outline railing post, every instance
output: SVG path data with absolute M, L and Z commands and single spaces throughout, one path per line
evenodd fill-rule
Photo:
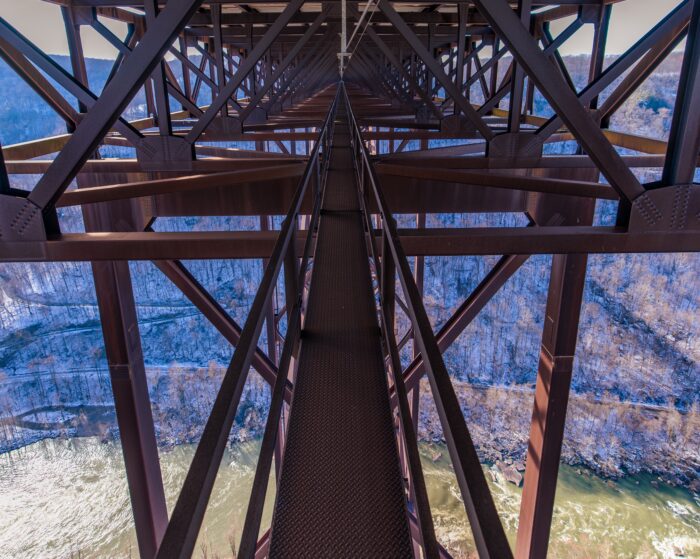
M 297 223 L 293 223 L 290 242 L 284 257 L 285 300 L 288 319 L 291 315 L 292 309 L 298 302 L 300 294 L 298 282 L 299 272 L 299 262 L 296 256 L 296 242 L 297 236 L 296 227 Z M 297 221 L 296 215 L 293 221 Z
M 317 157 L 314 165 L 313 186 L 313 202 L 312 206 L 317 203 L 320 195 L 321 181 L 321 168 L 320 157 Z
M 371 184 L 372 178 L 371 173 L 368 167 L 368 163 L 365 163 L 364 168 L 365 177 L 363 182 L 364 186 L 363 191 L 365 205 L 368 207 L 368 211 L 370 211 L 370 206 L 369 206 L 371 190 Z
M 363 162 L 359 170 L 359 179 L 360 177 L 359 183 L 360 193 L 364 198 L 365 194 L 365 176 L 366 172 L 365 167 Z
M 386 222 L 383 220 L 382 239 L 381 268 L 381 297 L 382 305 L 387 317 L 387 328 L 392 329 L 391 336 L 395 335 L 393 331 L 395 320 L 395 276 L 396 270 L 395 265 L 390 248 L 387 231 Z M 385 215 L 384 220 L 388 219 Z

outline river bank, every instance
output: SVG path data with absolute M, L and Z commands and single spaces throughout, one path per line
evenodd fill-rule
M 619 401 L 609 394 L 605 399 L 595 400 L 589 395 L 571 394 L 561 460 L 568 465 L 590 469 L 600 477 L 618 479 L 629 475 L 648 474 L 662 481 L 700 493 L 700 411 L 696 405 L 684 413 L 676 409 Z M 64 438 L 96 436 L 106 441 L 116 440 L 119 436 L 106 372 L 92 371 L 88 382 L 84 373 L 47 377 L 46 382 L 35 380 L 30 387 L 46 397 L 29 402 L 35 404 L 27 409 L 8 409 L 0 420 L 0 453 L 20 448 L 46 438 Z M 530 385 L 486 386 L 453 380 L 468 425 L 482 462 L 502 465 L 520 472 L 524 466 L 534 390 Z M 164 449 L 198 441 L 221 380 L 223 368 L 212 365 L 206 368 L 186 366 L 151 368 L 147 371 L 158 443 Z M 230 436 L 231 443 L 251 440 L 261 436 L 269 404 L 269 387 L 257 374 L 251 374 L 245 387 L 236 421 Z M 438 417 L 431 398 L 428 382 L 423 380 L 418 436 L 424 442 L 440 443 L 443 439 Z M 13 388 L 7 380 L 3 386 L 7 396 L 28 388 Z M 28 401 L 16 396 L 13 401 Z
M 46 440 L 0 456 L 0 503 L 4 517 L 13 521 L 0 523 L 0 558 L 21 559 L 40 556 L 50 558 L 129 558 L 137 555 L 120 446 L 114 442 L 101 442 L 97 436 L 73 439 Z M 683 489 L 661 483 L 655 486 L 648 475 L 630 476 L 618 481 L 602 480 L 589 472 L 564 465 L 559 476 L 550 556 L 554 558 L 579 559 L 594 557 L 656 559 L 700 556 L 700 500 Z M 239 537 L 259 449 L 257 440 L 236 444 L 225 453 L 194 557 L 198 559 L 229 559 Z M 432 511 L 439 539 L 457 559 L 473 556 L 473 546 L 456 483 L 443 446 L 422 444 L 421 451 Z M 516 531 L 521 489 L 506 481 L 489 466 L 485 466 L 490 487 L 509 538 L 513 543 Z M 194 445 L 178 445 L 161 451 L 161 462 L 168 506 L 171 511 L 194 452 Z M 269 526 L 274 495 L 272 490 L 267 497 L 262 526 Z
M 608 479 L 620 479 L 631 475 L 646 474 L 670 484 L 688 488 L 696 493 L 700 493 L 700 411 L 696 405 L 684 414 L 676 409 L 622 402 L 610 395 L 605 399 L 596 400 L 587 395 L 572 393 L 570 397 L 561 460 L 568 465 L 592 470 L 597 476 Z M 468 426 L 482 462 L 500 463 L 519 471 L 524 470 L 534 395 L 533 386 L 477 386 L 468 383 L 453 381 Z M 423 442 L 443 443 L 442 429 L 431 398 L 429 383 L 425 379 L 422 383 L 419 437 Z

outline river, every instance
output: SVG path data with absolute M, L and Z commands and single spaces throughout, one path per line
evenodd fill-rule
M 0 457 L 0 558 L 109 558 L 138 557 L 120 448 L 116 443 L 100 443 L 96 437 L 62 440 L 44 440 Z M 700 557 L 700 499 L 685 490 L 658 483 L 651 476 L 636 476 L 613 482 L 565 465 L 560 471 L 550 557 L 581 558 L 627 557 L 632 558 Z M 255 441 L 238 445 L 225 454 L 194 557 L 198 558 L 223 559 L 231 557 L 231 541 L 239 538 L 259 447 Z M 439 539 L 456 557 L 467 557 L 473 548 L 459 493 L 444 450 L 423 446 L 422 451 L 432 511 Z M 194 445 L 184 445 L 161 452 L 161 462 L 169 509 L 171 510 L 194 452 Z M 495 482 L 487 475 L 510 540 L 514 541 L 521 490 L 499 477 Z M 262 526 L 269 526 L 273 494 L 268 494 Z

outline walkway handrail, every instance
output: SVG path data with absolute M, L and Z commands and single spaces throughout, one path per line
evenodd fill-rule
M 426 494 L 419 494 L 425 491 L 414 428 L 411 422 L 402 370 L 396 347 L 393 323 L 394 278 L 397 273 L 403 290 L 417 346 L 423 357 L 433 397 L 480 558 L 507 559 L 513 556 L 460 406 L 435 337 L 407 258 L 401 244 L 393 215 L 388 207 L 352 109 L 346 88 L 342 86 L 350 121 L 351 138 L 361 200 L 374 258 L 377 264 L 374 228 L 367 206 L 370 195 L 374 198 L 382 224 L 382 243 L 381 266 L 376 266 L 378 275 L 381 267 L 380 286 L 380 299 L 382 303 L 382 322 L 398 399 L 400 417 L 405 439 L 410 472 L 413 477 L 417 512 L 426 557 L 437 557 L 437 542 L 433 543 L 432 522 Z
M 272 399 L 249 505 L 241 545 L 241 557 L 253 557 L 258 533 L 280 416 L 284 400 L 284 389 L 287 383 L 287 373 L 293 352 L 299 338 L 303 282 L 299 281 L 308 260 L 315 223 L 318 218 L 323 188 L 321 181 L 326 174 L 329 161 L 331 131 L 339 97 L 337 93 L 324 122 L 279 234 L 243 328 L 239 341 L 224 377 L 157 554 L 157 559 L 190 558 L 192 554 L 238 407 L 265 318 L 265 310 L 275 289 L 281 267 L 285 266 L 285 287 L 288 317 L 287 332 L 276 379 L 272 391 Z M 295 251 L 295 234 L 303 200 L 312 179 L 314 183 L 312 219 L 302 261 L 302 270 L 297 269 L 298 260 Z

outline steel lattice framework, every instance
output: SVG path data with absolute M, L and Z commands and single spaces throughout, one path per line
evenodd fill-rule
M 435 537 L 416 442 L 420 380 L 427 374 L 480 557 L 546 557 L 588 255 L 592 253 L 693 252 L 700 251 L 700 187 L 693 183 L 700 149 L 700 0 L 684 0 L 608 66 L 604 61 L 614 0 L 462 0 L 445 3 L 377 0 L 347 3 L 348 22 L 354 29 L 342 83 L 339 76 L 338 41 L 341 25 L 341 1 L 305 2 L 158 0 L 50 0 L 61 7 L 72 69 L 68 72 L 0 17 L 0 55 L 67 124 L 63 135 L 3 147 L 0 169 L 0 262 L 90 261 L 92 266 L 141 557 L 188 557 L 192 552 L 250 367 L 272 385 L 272 400 L 240 549 L 242 557 L 268 557 L 275 531 L 257 539 L 272 461 L 280 469 L 285 448 L 288 410 L 295 392 L 311 273 L 310 265 L 323 230 L 326 187 L 347 149 L 346 174 L 357 188 L 367 249 L 379 287 L 381 339 L 392 413 L 396 412 L 397 444 L 415 553 L 428 557 L 449 557 Z M 441 355 L 532 254 L 553 254 L 517 540 L 511 551 Z M 174 512 L 168 518 L 164 495 L 128 261 L 150 259 L 236 348 Z M 668 142 L 610 130 L 610 118 L 684 39 L 684 55 Z M 425 256 L 503 255 L 440 330 L 433 332 L 422 301 Z M 245 325 L 238 325 L 184 266 L 181 259 L 263 259 L 266 269 Z M 152 226 L 161 216 L 260 216 L 259 231 L 158 233 Z M 528 216 L 527 228 L 426 229 L 426 213 L 515 212 Z M 91 89 L 80 36 L 89 26 L 119 51 L 106 85 L 99 94 Z M 577 89 L 558 50 L 584 25 L 594 29 L 587 86 Z M 86 233 L 62 234 L 56 208 L 80 206 Z M 271 302 L 279 275 L 284 275 L 287 333 L 281 338 Z M 592 225 L 598 199 L 618 202 L 617 223 L 612 228 Z M 148 117 L 129 121 L 124 112 L 137 93 L 145 95 Z M 394 325 L 397 303 L 411 320 L 411 334 L 397 342 Z M 571 155 L 543 155 L 545 145 L 574 141 L 578 149 Z M 41 175 L 30 192 L 11 187 L 13 175 Z M 102 146 L 127 147 L 132 158 L 107 159 L 100 156 Z M 660 181 L 642 185 L 634 169 L 659 168 Z M 413 338 L 414 362 L 402 369 L 398 351 Z M 395 214 L 416 214 L 416 228 L 397 229 Z M 119 37 L 104 24 L 108 18 L 126 24 L 126 37 Z M 221 146 L 221 142 L 256 142 L 254 151 Z M 543 96 L 552 116 L 536 113 L 536 96 Z M 269 330 L 267 352 L 256 345 L 263 326 Z M 449 147 L 430 149 L 430 140 L 462 140 Z M 271 227 L 273 215 L 287 215 L 279 231 Z M 569 21 L 555 37 L 550 25 Z M 398 279 L 405 301 L 394 293 Z

